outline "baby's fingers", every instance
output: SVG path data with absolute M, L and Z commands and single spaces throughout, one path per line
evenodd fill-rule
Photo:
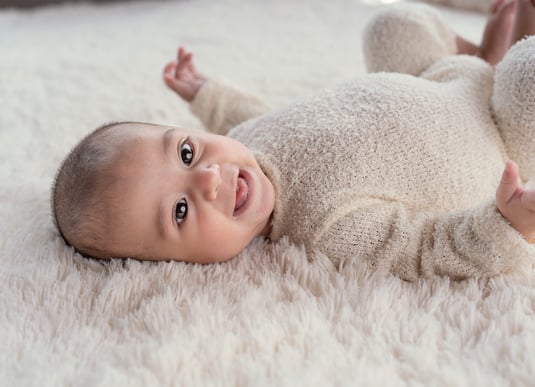
M 184 57 L 189 53 L 181 46 L 180 46 L 177 53 L 177 59 L 179 62 L 184 59 Z
M 163 71 L 164 76 L 173 74 L 176 68 L 177 64 L 177 62 L 176 61 L 172 61 L 168 63 L 167 63 Z
M 172 61 L 167 64 L 164 68 L 163 73 L 163 79 L 166 85 L 170 88 L 174 90 L 176 89 L 175 81 L 175 77 L 176 73 L 177 63 L 176 61 Z
M 508 203 L 513 197 L 517 191 L 519 187 L 519 175 L 518 168 L 517 164 L 513 161 L 509 160 L 506 164 L 504 171 L 503 171 L 501 180 L 497 189 L 496 196 L 496 200 L 499 207 Z
M 535 190 L 531 189 L 532 190 L 524 190 L 521 194 L 520 205 L 523 211 L 519 223 L 523 228 L 517 228 L 523 235 L 528 242 L 535 245 Z
M 163 70 L 163 74 L 164 78 L 168 76 L 173 76 L 175 73 L 177 67 L 177 63 L 176 61 L 172 61 L 168 63 L 167 63 Z
M 179 47 L 177 55 L 177 61 L 179 64 L 180 65 L 184 65 L 190 62 L 191 62 L 192 57 L 192 53 L 187 51 L 182 47 Z
M 532 190 L 523 190 L 520 202 L 522 206 L 523 207 L 530 211 L 535 212 L 535 189 L 530 189 Z

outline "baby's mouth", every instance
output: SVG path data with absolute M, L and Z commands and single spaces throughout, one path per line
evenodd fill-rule
M 240 170 L 238 175 L 236 187 L 236 192 L 235 203 L 234 214 L 240 210 L 244 205 L 247 201 L 249 191 L 247 182 L 244 176 Z

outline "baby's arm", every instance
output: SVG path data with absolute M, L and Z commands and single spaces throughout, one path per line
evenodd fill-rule
M 489 277 L 522 269 L 523 263 L 531 261 L 535 258 L 535 249 L 511 226 L 509 222 L 497 209 L 495 200 L 489 200 L 476 207 L 438 215 L 432 212 L 418 211 L 400 202 L 376 199 L 355 210 L 332 224 L 317 244 L 321 250 L 334 260 L 356 259 L 364 263 L 368 263 L 372 268 L 388 271 L 406 280 L 415 280 L 420 277 L 429 277 L 433 275 L 446 275 L 456 279 L 463 279 L 471 277 Z M 515 220 L 529 228 L 533 226 L 535 215 L 532 209 L 530 214 L 526 216 L 528 201 L 533 205 L 533 192 L 524 205 L 519 197 L 515 204 L 510 201 Z M 506 199 L 510 196 L 511 188 L 502 196 Z M 527 216 L 531 223 L 521 220 Z
M 185 51 L 181 46 L 178 51 L 177 60 L 168 63 L 165 67 L 163 73 L 164 81 L 169 88 L 177 93 L 181 98 L 190 103 L 191 110 L 201 121 L 209 132 L 219 134 L 225 134 L 233 127 L 249 119 L 265 114 L 270 109 L 260 99 L 221 82 L 209 79 L 197 70 L 193 62 L 192 53 Z
M 501 214 L 510 222 L 511 226 L 521 234 L 527 240 L 532 242 L 535 238 L 535 189 L 528 190 L 520 183 L 518 166 L 512 161 L 508 161 L 504 170 L 496 195 L 496 205 Z

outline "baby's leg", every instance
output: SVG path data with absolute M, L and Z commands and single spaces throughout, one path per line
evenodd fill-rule
M 414 75 L 418 75 L 432 64 L 445 56 L 454 55 L 457 51 L 456 36 L 435 9 L 423 4 L 409 4 L 393 6 L 381 12 L 373 18 L 364 31 L 363 45 L 366 64 L 369 72 L 377 72 L 381 71 L 406 73 Z
M 532 36 L 515 44 L 508 52 L 496 68 L 492 104 L 496 121 L 501 132 L 509 157 L 519 163 L 521 178 L 525 181 L 535 176 L 535 48 L 535 36 Z
M 489 13 L 481 42 L 479 46 L 470 43 L 458 36 L 457 39 L 457 45 L 459 49 L 458 54 L 466 54 L 475 55 L 480 57 L 493 65 L 497 64 L 503 57 L 511 45 L 511 40 L 516 8 L 515 0 L 497 0 L 489 11 Z

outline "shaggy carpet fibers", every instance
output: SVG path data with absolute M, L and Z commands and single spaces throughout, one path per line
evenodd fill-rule
M 458 282 L 437 278 L 408 283 L 386 274 L 368 272 L 357 262 L 351 262 L 335 273 L 323 257 L 307 257 L 302 250 L 285 240 L 272 245 L 258 240 L 231 262 L 204 267 L 175 262 L 145 263 L 134 261 L 101 262 L 84 259 L 64 244 L 53 227 L 49 209 L 49 188 L 58 165 L 72 145 L 92 128 L 111 120 L 139 120 L 200 128 L 186 106 L 163 86 L 159 72 L 180 43 L 194 51 L 198 65 L 206 73 L 226 78 L 263 98 L 275 107 L 363 73 L 360 36 L 367 18 L 380 7 L 372 1 L 340 0 L 282 1 L 195 0 L 130 2 L 107 5 L 65 5 L 26 10 L 0 9 L 0 348 L 0 386 L 147 386 L 156 385 L 251 386 L 402 385 L 421 386 L 527 386 L 535 384 L 535 271 L 528 267 L 522 275 Z M 483 15 L 443 10 L 455 29 L 476 40 L 483 28 Z

